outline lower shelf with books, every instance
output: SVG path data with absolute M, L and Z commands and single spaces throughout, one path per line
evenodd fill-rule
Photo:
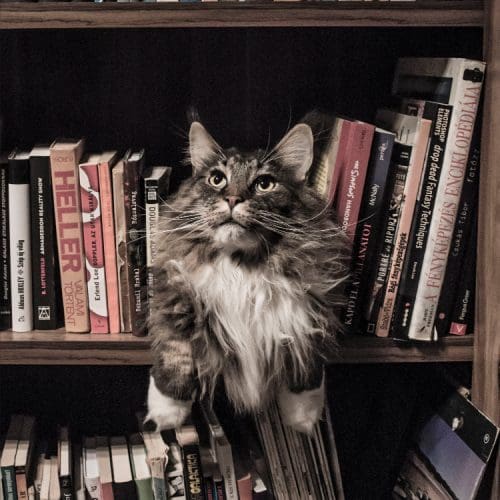
M 19 364 L 30 365 L 150 365 L 152 360 L 150 350 L 151 339 L 147 337 L 138 337 L 128 334 L 101 335 L 83 334 L 69 334 L 60 329 L 56 331 L 36 331 L 24 333 L 0 332 L 0 364 L 9 365 Z M 340 341 L 338 357 L 331 362 L 335 364 L 400 363 L 445 362 L 470 362 L 473 357 L 473 336 L 447 337 L 436 343 L 426 344 L 396 342 L 388 338 L 350 336 Z

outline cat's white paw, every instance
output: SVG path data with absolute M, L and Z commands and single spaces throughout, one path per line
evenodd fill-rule
M 325 396 L 324 393 L 324 382 L 319 388 L 298 393 L 292 393 L 287 387 L 282 387 L 278 396 L 278 402 L 282 419 L 285 424 L 302 433 L 311 434 L 314 426 L 321 417 L 323 409 Z
M 152 376 L 150 379 L 148 394 L 148 412 L 144 422 L 153 421 L 156 425 L 156 430 L 158 431 L 177 428 L 181 426 L 191 411 L 192 401 L 177 400 L 163 394 L 158 389 Z

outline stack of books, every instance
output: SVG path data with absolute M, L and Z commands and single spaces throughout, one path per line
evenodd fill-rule
M 171 168 L 167 167 L 145 168 L 145 151 L 128 152 L 122 157 L 115 151 L 86 155 L 83 140 L 62 141 L 50 145 L 36 146 L 30 151 L 14 151 L 0 161 L 0 228 L 1 234 L 0 328 L 21 332 L 33 330 L 54 330 L 64 325 L 66 332 L 121 333 L 145 334 L 148 298 L 152 293 L 153 278 L 151 271 L 155 255 L 154 236 L 158 222 L 160 201 L 168 191 Z
M 380 109 L 373 125 L 337 116 L 329 130 L 329 137 L 310 179 L 312 185 L 336 211 L 340 224 L 352 241 L 351 279 L 347 287 L 347 304 L 343 313 L 343 321 L 346 331 L 407 340 L 432 341 L 442 336 L 472 334 L 474 323 L 475 253 L 476 247 L 480 122 L 477 118 L 485 67 L 484 63 L 467 59 L 419 58 L 399 59 L 392 89 L 394 100 L 389 109 Z

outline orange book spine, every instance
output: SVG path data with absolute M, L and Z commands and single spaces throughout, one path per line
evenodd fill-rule
M 118 286 L 114 220 L 113 209 L 113 198 L 111 174 L 111 170 L 112 166 L 111 161 L 105 161 L 100 163 L 98 167 L 101 199 L 101 215 L 103 239 L 105 269 L 107 293 L 107 302 L 109 318 L 109 329 L 110 333 L 120 333 L 120 306 Z
M 82 225 L 81 218 L 81 208 L 78 177 L 78 164 L 83 151 L 83 140 L 76 142 L 57 142 L 53 144 L 50 151 L 52 184 L 54 199 L 57 239 L 66 331 L 73 333 L 87 333 L 90 329 L 88 296 L 87 292 Z

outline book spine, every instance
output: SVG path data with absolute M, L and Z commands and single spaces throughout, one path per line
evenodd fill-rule
M 16 472 L 16 480 L 17 500 L 28 500 L 28 490 L 26 474 L 24 467 L 18 469 Z
M 227 439 L 224 444 L 216 444 L 216 454 L 223 480 L 225 496 L 226 500 L 238 500 L 237 488 L 234 464 L 231 447 Z
M 396 141 L 394 145 L 391 169 L 391 178 L 389 194 L 381 233 L 381 237 L 376 254 L 377 260 L 374 266 L 363 314 L 366 323 L 365 328 L 367 333 L 374 335 L 378 316 L 384 294 L 391 262 L 400 213 L 402 199 L 411 155 L 412 147 Z
M 91 333 L 109 333 L 109 326 L 107 306 L 105 270 L 104 263 L 104 251 L 102 234 L 101 211 L 99 187 L 98 168 L 97 164 L 80 164 L 79 169 L 80 190 L 85 256 L 87 275 L 87 283 L 89 302 Z
M 17 222 L 10 224 L 9 231 L 11 282 L 12 330 L 16 332 L 25 332 L 33 330 L 32 297 L 31 237 L 30 189 L 29 184 L 29 160 L 9 160 L 10 171 L 8 191 L 9 201 L 9 220 Z
M 328 197 L 329 201 L 335 208 L 337 215 L 340 213 L 339 209 L 340 197 L 343 183 L 344 173 L 346 166 L 349 142 L 351 137 L 351 130 L 352 122 L 345 119 L 339 119 L 339 141 L 337 153 L 334 159 L 335 163 L 333 172 L 333 176 L 330 184 Z
M 143 208 L 143 191 L 141 183 L 142 160 L 137 162 L 133 161 L 126 161 L 124 167 L 124 196 L 128 268 L 130 289 L 129 296 L 129 303 L 131 314 L 131 330 L 133 335 L 141 336 L 146 334 L 147 310 L 146 257 L 146 248 L 144 235 L 145 227 Z
M 473 333 L 474 329 L 475 296 L 476 276 L 476 270 L 477 230 L 477 217 L 475 216 L 473 221 L 472 236 L 470 239 L 465 257 L 461 278 L 457 284 L 457 292 L 450 322 L 448 333 L 452 335 L 457 335 L 461 336 Z
M 113 193 L 115 236 L 116 254 L 118 288 L 120 308 L 120 331 L 130 333 L 132 330 L 132 323 L 129 296 L 130 292 L 128 266 L 128 259 L 125 220 L 124 184 L 123 165 L 123 161 L 120 161 L 112 170 Z
M 34 328 L 38 330 L 53 330 L 62 325 L 62 304 L 56 242 L 56 236 L 50 167 L 50 161 L 48 156 L 30 157 L 30 178 L 32 237 L 33 296 L 34 322 Z
M 74 499 L 72 479 L 71 476 L 62 476 L 59 478 L 60 480 L 61 500 L 72 500 Z
M 358 225 L 356 238 L 354 246 L 351 270 L 351 278 L 346 288 L 347 305 L 343 317 L 343 323 L 346 330 L 353 333 L 358 331 L 360 324 L 360 311 L 361 305 L 364 301 L 369 270 L 366 264 L 372 262 L 380 227 L 382 212 L 382 206 L 386 190 L 389 172 L 390 160 L 394 143 L 394 134 L 376 130 L 374 136 L 367 176 L 360 213 L 360 221 Z
M 407 250 L 397 294 L 393 314 L 391 332 L 394 337 L 402 339 L 407 338 L 409 323 L 409 317 L 417 290 L 421 267 L 429 233 L 429 228 L 435 204 L 438 185 L 441 174 L 445 149 L 448 137 L 450 120 L 452 115 L 452 107 L 448 105 L 426 102 L 421 116 L 433 122 L 430 138 L 428 155 L 417 199 Z
M 468 259 L 465 259 L 466 249 L 470 245 L 473 222 L 477 209 L 479 185 L 480 153 L 480 128 L 476 123 L 476 128 L 473 136 L 461 198 L 456 221 L 441 294 L 439 299 L 435 323 L 434 327 L 438 336 L 447 335 L 450 331 L 450 317 L 457 294 L 459 281 L 464 269 L 469 263 Z
M 12 324 L 10 294 L 10 259 L 9 236 L 8 179 L 8 163 L 1 163 L 0 166 L 0 330 L 10 329 Z
M 3 491 L 5 500 L 17 500 L 17 491 L 15 475 L 15 471 L 13 465 L 8 467 L 1 467 L 2 479 Z
M 456 100 L 450 126 L 450 136 L 444 156 L 443 167 L 436 198 L 436 205 L 429 230 L 429 237 L 424 256 L 421 275 L 415 300 L 415 304 L 411 317 L 408 338 L 426 341 L 435 340 L 434 323 L 438 301 L 442 286 L 453 230 L 455 224 L 471 141 L 482 89 L 482 81 L 461 80 L 457 90 Z M 475 71 L 477 66 L 476 61 L 468 67 L 467 61 L 464 61 L 459 75 L 465 75 L 469 71 Z
M 65 323 L 65 331 L 73 333 L 86 333 L 90 330 L 88 299 L 86 281 L 86 271 L 84 266 L 83 243 L 83 237 L 81 221 L 81 211 L 78 180 L 78 168 L 79 154 L 74 150 L 64 150 L 51 148 L 51 159 L 52 185 L 55 210 L 58 250 Z
M 347 234 L 350 240 L 353 241 L 355 236 L 361 202 L 366 176 L 367 168 L 375 126 L 360 122 L 353 122 L 351 125 L 351 132 L 350 139 L 348 143 L 348 152 L 343 174 L 343 181 L 339 192 L 338 211 L 339 221 L 343 231 Z
M 147 282 L 148 300 L 152 301 L 154 294 L 154 278 L 153 265 L 156 254 L 156 244 L 154 235 L 157 234 L 159 217 L 159 200 L 158 196 L 159 192 L 159 185 L 157 180 L 149 179 L 145 179 L 144 183 L 145 193 L 146 221 L 146 252 L 147 274 Z
M 404 188 L 401 212 L 395 242 L 393 254 L 382 306 L 377 320 L 376 335 L 380 337 L 388 337 L 392 316 L 406 252 L 419 188 L 426 159 L 426 155 L 432 121 L 424 119 L 420 119 L 410 162 L 407 181 Z
M 187 444 L 182 447 L 184 470 L 184 477 L 186 492 L 186 498 L 189 500 L 205 500 L 205 491 L 203 479 L 203 473 L 201 465 L 201 459 L 199 446 L 195 444 Z
M 113 200 L 111 176 L 111 171 L 108 162 L 99 165 L 99 178 L 101 209 L 101 215 L 103 239 L 105 271 L 108 313 L 109 317 L 109 329 L 110 333 L 120 333 L 120 308 L 118 286 L 116 254 L 115 239 L 115 231 L 113 215 Z

